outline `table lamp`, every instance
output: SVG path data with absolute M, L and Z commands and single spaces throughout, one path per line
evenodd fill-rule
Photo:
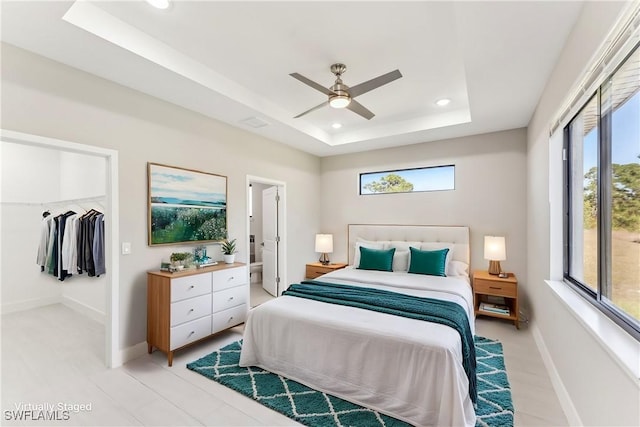
M 328 265 L 330 263 L 328 254 L 333 252 L 333 238 L 332 234 L 316 234 L 315 247 L 315 251 L 321 253 L 320 257 L 319 262 L 324 265 Z
M 499 275 L 501 271 L 500 261 L 506 260 L 506 256 L 505 237 L 501 236 L 484 236 L 484 259 L 489 260 L 489 264 L 488 273 L 494 275 Z

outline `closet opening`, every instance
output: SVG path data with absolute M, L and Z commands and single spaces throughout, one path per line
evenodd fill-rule
M 118 282 L 119 273 L 118 232 L 118 162 L 117 151 L 7 130 L 0 130 L 0 158 L 2 165 L 0 176 L 0 227 L 2 238 L 0 246 L 0 288 L 2 292 L 2 320 L 13 319 L 29 333 L 35 324 L 60 321 L 56 331 L 61 337 L 70 336 L 65 351 L 90 352 L 107 367 L 116 367 L 122 364 L 119 348 L 119 333 Z M 73 336 L 74 326 L 83 331 L 77 336 Z M 78 349 L 69 347 L 73 341 Z M 103 335 L 104 350 L 100 351 Z M 66 357 L 61 350 L 60 357 Z

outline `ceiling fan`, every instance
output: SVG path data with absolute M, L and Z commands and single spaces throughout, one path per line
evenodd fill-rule
M 341 75 L 345 73 L 347 67 L 343 64 L 337 63 L 330 66 L 330 70 L 336 77 L 336 81 L 330 88 L 326 88 L 315 82 L 297 73 L 290 73 L 291 76 L 328 96 L 328 100 L 294 117 L 298 118 L 327 105 L 336 108 L 346 108 L 369 120 L 376 115 L 359 103 L 354 98 L 402 77 L 402 75 L 398 69 L 354 86 L 350 88 L 342 82 Z

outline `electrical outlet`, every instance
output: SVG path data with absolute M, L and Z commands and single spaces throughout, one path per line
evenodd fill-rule
M 129 242 L 123 242 L 122 245 L 122 254 L 125 255 L 131 254 L 131 243 Z

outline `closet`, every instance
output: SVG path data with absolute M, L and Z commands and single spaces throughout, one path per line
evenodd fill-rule
M 94 263 L 91 276 L 86 268 L 80 275 L 77 267 L 71 268 L 64 274 L 57 268 L 55 274 L 49 274 L 46 266 L 41 266 L 39 249 L 44 221 L 52 222 L 62 216 L 81 218 L 90 215 L 98 219 L 96 212 L 100 212 L 99 220 L 109 221 L 106 208 L 107 168 L 107 159 L 103 156 L 83 154 L 60 149 L 3 141 L 1 148 L 1 202 L 2 215 L 1 268 L 2 315 L 60 303 L 96 321 L 104 327 L 106 317 L 108 278 L 111 273 L 102 261 L 100 274 L 96 274 Z M 108 257 L 102 245 L 102 254 Z M 62 250 L 62 240 L 57 250 Z M 100 222 L 96 226 L 104 228 Z M 104 343 L 100 351 L 104 353 Z

